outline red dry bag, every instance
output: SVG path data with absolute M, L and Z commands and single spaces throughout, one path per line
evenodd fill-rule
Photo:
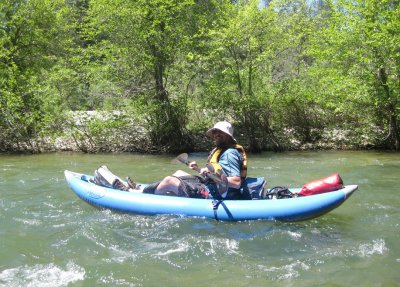
M 336 173 L 328 177 L 312 181 L 304 185 L 303 186 L 301 190 L 298 194 L 301 196 L 307 196 L 312 195 L 329 192 L 335 190 L 343 188 L 343 182 L 339 174 L 337 173 Z

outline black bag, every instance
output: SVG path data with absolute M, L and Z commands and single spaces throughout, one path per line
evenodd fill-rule
M 265 199 L 280 199 L 291 198 L 295 197 L 295 194 L 290 191 L 287 187 L 278 186 L 270 189 L 265 189 L 262 195 L 262 198 Z
M 207 198 L 208 194 L 204 186 L 204 181 L 201 177 L 189 175 L 187 176 L 176 177 L 181 181 L 180 190 L 180 194 L 181 192 L 183 196 L 194 198 Z

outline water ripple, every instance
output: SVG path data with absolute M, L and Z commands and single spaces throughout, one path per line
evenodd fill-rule
M 85 276 L 85 270 L 81 267 L 71 262 L 69 262 L 64 269 L 52 263 L 48 264 L 39 264 L 32 266 L 27 266 L 27 265 L 15 268 L 5 270 L 0 273 L 0 282 L 6 286 L 11 287 L 23 286 L 30 287 L 34 287 L 38 286 L 45 287 L 58 287 L 67 286 L 72 283 L 84 280 Z

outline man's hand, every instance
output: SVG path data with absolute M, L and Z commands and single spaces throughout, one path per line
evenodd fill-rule
M 196 170 L 200 174 L 204 176 L 208 173 L 209 173 L 211 172 L 207 169 L 209 168 L 202 168 L 200 169 L 195 161 L 191 162 L 190 162 L 188 166 L 193 170 Z
M 193 161 L 188 164 L 189 168 L 191 168 L 193 170 L 197 170 L 198 169 L 198 165 L 197 165 L 196 161 Z

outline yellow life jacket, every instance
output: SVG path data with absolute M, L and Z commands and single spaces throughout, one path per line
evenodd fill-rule
M 227 148 L 219 148 L 217 147 L 212 150 L 208 158 L 208 163 L 210 163 L 214 168 L 214 172 L 218 174 L 222 172 L 222 168 L 220 164 L 218 163 L 219 159 L 222 154 L 226 149 Z M 245 150 L 242 146 L 238 144 L 234 144 L 234 145 L 228 147 L 228 148 L 232 148 L 231 147 L 236 149 L 241 153 L 243 161 L 240 174 L 241 178 L 246 178 L 247 174 L 247 156 Z

